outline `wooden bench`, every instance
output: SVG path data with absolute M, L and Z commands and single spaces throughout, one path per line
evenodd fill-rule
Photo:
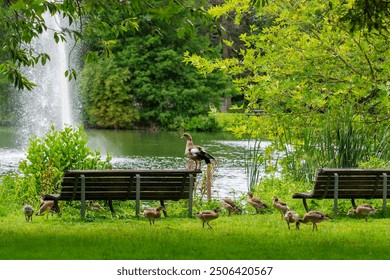
M 387 200 L 390 194 L 387 178 L 390 173 L 390 169 L 347 169 L 342 168 L 338 169 L 321 169 L 317 174 L 315 179 L 313 191 L 293 194 L 293 199 L 302 199 L 306 212 L 310 211 L 307 204 L 307 199 L 334 199 L 334 214 L 337 215 L 338 209 L 338 199 L 350 199 L 354 208 L 356 208 L 355 199 L 383 199 L 383 213 L 385 213 Z
M 188 215 L 192 217 L 193 190 L 197 174 L 202 172 L 197 170 L 70 170 L 65 173 L 61 183 L 61 189 L 59 194 L 46 194 L 43 200 L 54 200 L 58 212 L 59 212 L 58 201 L 66 201 L 81 200 L 81 216 L 85 218 L 86 208 L 86 200 L 103 200 L 108 201 L 111 212 L 115 213 L 112 203 L 113 200 L 136 200 L 136 215 L 139 216 L 140 212 L 140 200 L 160 200 L 161 205 L 165 207 L 164 200 L 171 200 L 177 201 L 181 199 L 188 199 Z

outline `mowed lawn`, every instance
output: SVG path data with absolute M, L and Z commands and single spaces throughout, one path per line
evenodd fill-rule
M 148 221 L 142 217 L 138 219 L 134 217 L 121 218 L 101 217 L 88 221 L 64 213 L 63 217 L 34 217 L 33 222 L 27 223 L 22 215 L 0 216 L 0 259 L 17 260 L 115 260 L 119 259 L 130 260 L 162 260 L 166 259 L 187 260 L 205 260 L 209 259 L 228 260 L 282 260 L 286 259 L 301 260 L 367 260 L 390 259 L 390 218 L 382 218 L 379 213 L 365 222 L 363 218 L 352 218 L 341 215 L 331 220 L 318 224 L 318 231 L 312 232 L 312 226 L 303 224 L 298 232 L 293 224 L 290 231 L 278 213 L 254 215 L 250 214 L 228 217 L 224 214 L 218 219 L 211 222 L 213 229 L 203 228 L 201 222 L 194 218 L 167 217 L 156 221 L 154 226 L 150 226 Z

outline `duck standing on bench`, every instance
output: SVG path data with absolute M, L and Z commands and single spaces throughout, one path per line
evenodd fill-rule
M 212 160 L 216 160 L 213 156 L 206 152 L 206 151 L 203 147 L 196 145 L 193 144 L 191 135 L 187 133 L 185 133 L 180 137 L 186 140 L 185 155 L 191 160 L 195 161 L 195 170 L 200 170 L 201 168 L 201 161 L 203 160 L 207 163 L 205 164 L 210 164 Z

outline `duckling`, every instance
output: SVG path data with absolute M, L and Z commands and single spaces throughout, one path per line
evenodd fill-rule
M 52 201 L 46 205 L 45 207 L 49 207 L 49 205 L 51 205 L 49 210 L 52 214 L 53 216 L 53 213 L 57 213 L 58 216 L 61 217 L 60 209 L 57 200 L 48 199 L 49 196 L 50 198 L 50 195 L 46 195 L 42 193 L 41 192 L 40 199 L 40 207 L 48 201 Z M 42 212 L 43 213 L 45 210 Z
M 286 212 L 286 211 L 290 210 L 290 209 L 285 202 L 283 202 L 279 201 L 277 196 L 273 196 L 273 206 L 280 212 L 281 216 L 282 220 L 283 219 Z
M 205 164 L 210 164 L 211 160 L 215 160 L 215 159 L 211 154 L 207 153 L 205 149 L 203 147 L 199 146 L 193 144 L 191 135 L 187 133 L 185 133 L 180 137 L 186 140 L 185 155 L 191 160 L 195 161 L 195 170 L 200 170 L 201 168 L 201 161 L 203 160 L 207 163 Z
M 298 214 L 294 211 L 289 210 L 285 212 L 284 219 L 287 223 L 289 231 L 290 229 L 290 223 L 296 223 L 296 229 L 299 230 L 299 226 L 298 219 L 299 219 Z
M 94 211 L 98 211 L 100 210 L 105 211 L 105 208 L 98 203 L 97 202 L 93 202 L 93 200 L 88 200 L 87 203 L 88 203 L 88 207 L 92 210 Z
M 263 209 L 268 208 L 268 206 L 258 198 L 254 197 L 252 192 L 248 192 L 247 195 L 248 195 L 247 202 L 251 205 L 256 209 L 256 213 L 258 213 Z
M 54 208 L 53 210 L 54 202 L 55 201 L 49 200 L 41 202 L 41 204 L 39 209 L 37 213 L 36 212 L 36 216 L 41 216 L 45 213 L 43 212 L 51 212 L 53 216 Z
M 231 216 L 232 211 L 233 212 L 237 212 L 241 213 L 242 211 L 234 202 L 234 201 L 228 198 L 225 198 L 220 200 L 221 205 L 228 211 L 228 216 Z
M 352 209 L 348 211 L 347 215 L 361 215 L 365 216 L 365 220 L 367 223 L 367 219 L 369 215 L 374 214 L 377 210 L 378 212 L 378 208 L 376 208 L 372 206 L 369 204 L 361 204 L 363 205 L 359 205 L 356 209 Z
M 195 214 L 199 219 L 203 221 L 203 229 L 204 227 L 205 222 L 211 230 L 212 227 L 209 223 L 210 221 L 218 218 L 219 216 L 218 211 L 219 213 L 220 209 L 221 208 L 217 207 L 212 211 L 213 210 L 205 210 L 201 212 L 199 212 Z
M 310 211 L 304 215 L 303 218 L 298 220 L 297 225 L 299 228 L 300 223 L 310 223 L 310 221 L 313 225 L 313 229 L 312 230 L 313 232 L 315 228 L 318 231 L 317 223 L 319 223 L 329 219 L 331 219 L 328 215 L 321 213 L 323 212 L 315 211 Z
M 154 220 L 155 220 L 161 217 L 161 210 L 164 210 L 164 207 L 162 206 L 160 206 L 156 208 L 148 208 L 143 211 L 143 215 L 149 220 L 151 226 L 153 222 L 153 226 L 154 224 Z
M 26 204 L 23 208 L 23 212 L 25 216 L 26 221 L 29 222 L 31 220 L 32 223 L 32 217 L 34 212 L 34 208 L 30 205 Z

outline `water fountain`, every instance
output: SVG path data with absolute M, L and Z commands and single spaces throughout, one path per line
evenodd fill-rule
M 28 143 L 28 139 L 35 135 L 41 138 L 53 124 L 57 129 L 61 129 L 66 125 L 74 125 L 77 120 L 72 111 L 72 99 L 69 81 L 64 74 L 69 67 L 69 49 L 74 44 L 69 37 L 65 43 L 60 40 L 57 44 L 53 38 L 55 30 L 59 31 L 63 23 L 58 15 L 52 16 L 47 12 L 44 16 L 47 27 L 47 31 L 41 34 L 33 43 L 33 48 L 38 52 L 46 53 L 50 56 L 50 60 L 44 65 L 37 64 L 35 67 L 24 70 L 24 74 L 37 85 L 32 91 L 25 91 L 18 94 L 19 98 L 20 108 L 18 126 L 18 145 L 22 147 Z

